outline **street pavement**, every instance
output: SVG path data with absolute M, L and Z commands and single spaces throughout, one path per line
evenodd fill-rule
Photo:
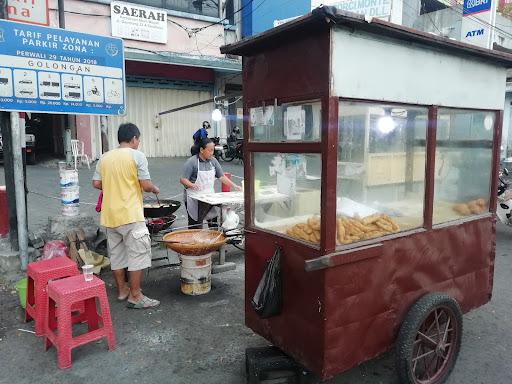
M 47 225 L 49 217 L 60 215 L 61 209 L 60 199 L 59 172 L 57 166 L 57 160 L 52 161 L 46 161 L 42 164 L 27 166 L 28 212 L 29 230 L 33 231 L 38 230 Z M 151 158 L 149 162 L 149 168 L 153 182 L 161 189 L 160 199 L 171 198 L 181 201 L 183 188 L 179 183 L 183 163 L 187 158 Z M 95 211 L 99 191 L 90 186 L 96 163 L 93 163 L 90 170 L 85 167 L 79 168 L 80 200 L 80 213 L 90 215 L 97 219 L 99 215 Z M 222 162 L 221 164 L 225 172 L 229 172 L 236 176 L 243 177 L 243 166 L 237 159 L 230 162 Z M 176 213 L 178 221 L 175 225 L 186 225 L 186 212 L 183 206 Z M 0 165 L 0 185 L 4 185 L 4 168 Z M 154 194 L 145 194 L 145 198 L 150 199 L 154 198 Z M 241 180 L 234 176 L 233 181 L 239 185 Z M 216 188 L 220 191 L 220 186 L 218 180 Z
M 104 341 L 88 344 L 73 351 L 73 368 L 63 371 L 57 370 L 55 348 L 45 352 L 42 339 L 22 330 L 33 331 L 33 323 L 24 323 L 12 282 L 0 283 L 0 383 L 88 383 L 92 382 L 197 384 L 208 383 L 239 384 L 245 382 L 245 348 L 266 345 L 264 340 L 244 326 L 244 255 L 231 248 L 227 259 L 236 263 L 236 270 L 212 276 L 212 291 L 207 295 L 194 297 L 182 295 L 179 291 L 179 269 L 165 268 L 150 271 L 143 284 L 144 294 L 162 300 L 161 306 L 154 310 L 138 311 L 125 308 L 124 303 L 117 303 L 110 272 L 100 276 L 106 281 L 113 321 L 118 343 L 115 351 L 108 352 Z M 496 264 L 493 297 L 490 303 L 464 316 L 464 329 L 461 352 L 448 384 L 512 384 L 512 298 L 511 291 L 512 259 L 512 228 L 497 224 Z M 31 229 L 37 229 L 48 221 L 48 216 L 59 214 L 59 200 L 43 196 L 58 196 L 58 169 L 39 166 L 28 166 L 28 189 L 41 195 L 29 194 L 29 220 Z M 393 364 L 393 356 L 391 352 L 327 381 L 328 384 L 397 384 Z M 167 197 L 179 195 L 181 191 L 178 180 L 183 159 L 150 159 L 150 169 L 153 179 Z M 80 169 L 81 201 L 95 203 L 98 193 L 89 186 L 93 170 Z M 242 166 L 238 164 L 222 164 L 234 174 L 242 176 Z M 94 214 L 93 205 L 81 207 L 82 211 Z M 179 209 L 180 220 L 184 223 L 184 210 Z M 0 184 L 4 176 L 0 172 Z

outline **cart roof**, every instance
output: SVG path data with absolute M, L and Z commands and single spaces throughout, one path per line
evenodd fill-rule
M 473 58 L 479 58 L 508 68 L 512 67 L 512 54 L 504 52 L 482 48 L 443 37 L 435 35 L 374 18 L 367 18 L 363 15 L 339 10 L 334 7 L 323 6 L 315 9 L 312 12 L 279 26 L 233 44 L 221 47 L 221 53 L 245 56 L 251 56 L 274 45 L 291 39 L 295 39 L 300 35 L 305 35 L 309 32 L 323 29 L 327 30 L 335 26 L 343 26 L 381 36 L 389 37 L 408 42 L 416 43 L 450 52 L 454 54 L 469 56 Z

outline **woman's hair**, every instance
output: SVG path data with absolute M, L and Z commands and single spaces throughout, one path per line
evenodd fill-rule
M 120 143 L 127 142 L 129 143 L 131 141 L 133 137 L 139 138 L 140 136 L 140 131 L 136 125 L 132 123 L 124 123 L 119 126 L 118 133 L 118 142 Z
M 212 139 L 206 138 L 202 140 L 201 141 L 199 145 L 201 147 L 199 148 L 206 149 L 206 147 L 209 143 L 213 143 Z

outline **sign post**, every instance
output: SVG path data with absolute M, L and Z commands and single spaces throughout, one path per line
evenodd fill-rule
M 23 24 L 0 20 L 0 75 L 0 110 L 9 111 L 21 111 L 72 114 L 120 115 L 125 113 L 125 82 L 123 44 L 122 39 L 73 32 L 59 29 Z
M 463 15 L 461 29 L 461 41 L 464 42 L 485 48 L 492 49 L 492 46 L 494 38 L 494 31 L 496 15 L 497 0 L 464 0 L 463 7 Z

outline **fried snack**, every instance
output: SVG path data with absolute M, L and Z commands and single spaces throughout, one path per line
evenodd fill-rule
M 382 216 L 381 220 L 385 221 L 391 225 L 392 229 L 393 232 L 397 232 L 401 229 L 400 228 L 388 215 L 382 215 Z
M 346 231 L 344 226 L 343 224 L 343 220 L 340 218 L 339 218 L 335 221 L 337 221 L 337 238 L 338 242 L 342 243 L 345 238 Z
M 382 217 L 382 215 L 380 214 L 375 214 L 368 216 L 362 219 L 362 223 L 365 225 L 373 224 L 374 223 Z
M 307 224 L 314 230 L 320 230 L 320 218 L 316 216 L 312 217 L 307 220 Z
M 368 227 L 362 223 L 360 219 L 353 219 L 351 222 L 354 226 L 362 232 L 364 233 L 369 231 Z
M 393 232 L 393 226 L 387 221 L 381 218 L 375 222 L 377 226 L 378 226 L 382 229 L 387 232 Z
M 377 225 L 373 223 L 374 224 L 370 224 L 366 226 L 368 230 L 367 232 L 378 231 L 382 230 Z
M 471 212 L 471 213 L 475 214 L 479 214 L 481 211 L 481 207 L 475 202 L 477 201 L 473 201 L 467 204 L 468 207 Z
M 346 231 L 348 234 L 348 236 L 361 236 L 364 232 L 359 229 L 356 225 L 354 220 L 345 220 L 344 223 Z
M 466 204 L 457 204 L 453 206 L 453 210 L 459 214 L 463 216 L 466 216 L 471 214 L 471 211 L 468 205 Z
M 336 217 L 336 238 L 337 244 L 349 244 L 357 241 L 370 239 L 399 231 L 400 227 L 392 218 L 384 214 L 375 214 L 362 219 L 360 218 L 354 218 Z M 312 243 L 319 244 L 321 239 L 320 220 L 319 216 L 314 216 L 307 219 L 307 223 L 299 223 L 285 230 L 286 234 L 297 239 L 307 241 Z
M 481 198 L 480 198 L 476 200 L 476 204 L 485 209 L 487 207 L 487 203 L 485 199 Z

